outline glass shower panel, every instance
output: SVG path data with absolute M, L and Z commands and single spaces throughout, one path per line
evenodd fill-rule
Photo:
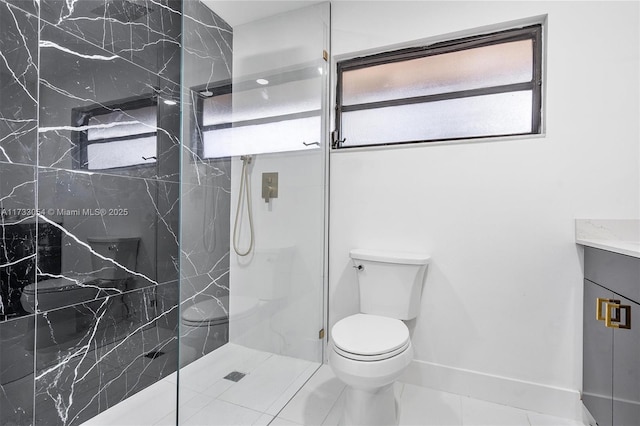
M 265 14 L 249 22 L 241 12 L 245 2 L 215 2 L 213 12 L 198 2 L 185 2 L 183 73 L 183 150 L 181 206 L 181 288 L 180 319 L 179 424 L 203 423 L 228 424 L 235 418 L 247 424 L 275 416 L 322 362 L 324 340 L 320 337 L 324 322 L 325 193 L 328 129 L 328 67 L 329 3 L 301 7 L 292 3 L 289 12 Z M 209 396 L 198 408 L 188 402 L 195 392 Z

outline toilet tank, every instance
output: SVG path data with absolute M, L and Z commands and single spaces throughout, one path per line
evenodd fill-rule
M 360 297 L 360 312 L 368 314 L 379 315 L 404 320 L 409 320 L 414 318 L 418 315 L 423 284 L 430 259 L 429 255 L 418 253 L 391 252 L 361 249 L 354 249 L 349 252 L 357 274 Z
M 233 267 L 231 272 L 232 294 L 267 301 L 280 299 L 289 296 L 291 289 L 291 280 L 294 251 L 294 247 L 261 248 L 257 247 L 250 262 Z
M 87 240 L 92 250 L 91 257 L 92 267 L 93 271 L 92 275 L 97 278 L 111 280 L 124 279 L 132 275 L 126 270 L 135 271 L 137 258 L 137 254 L 140 238 L 136 237 L 89 237 Z M 111 261 L 103 259 L 100 256 L 111 259 L 122 267 L 116 265 Z

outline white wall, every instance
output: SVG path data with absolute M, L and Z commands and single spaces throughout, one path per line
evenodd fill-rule
M 562 415 L 571 415 L 581 386 L 582 284 L 581 250 L 574 244 L 574 218 L 640 218 L 639 81 L 639 8 L 637 2 L 365 2 L 337 1 L 332 4 L 332 57 L 355 56 L 355 52 L 386 50 L 384 46 L 407 46 L 418 40 L 548 13 L 546 71 L 546 136 L 513 140 L 417 145 L 405 148 L 333 152 L 331 156 L 329 324 L 358 311 L 357 281 L 348 259 L 349 250 L 356 247 L 426 251 L 432 255 L 419 316 L 411 325 L 416 359 L 405 380 Z M 474 387 L 477 383 L 496 385 Z

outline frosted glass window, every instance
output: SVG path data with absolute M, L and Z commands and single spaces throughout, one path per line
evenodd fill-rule
M 137 139 L 120 140 L 100 143 L 94 143 L 87 146 L 87 164 L 89 170 L 107 169 L 131 166 L 143 164 L 152 164 L 156 162 L 156 136 Z
M 374 145 L 492 137 L 541 133 L 542 125 L 542 60 L 542 26 L 537 25 L 444 42 L 419 48 L 406 49 L 346 60 L 338 62 L 338 89 L 336 99 L 336 130 L 333 135 L 332 148 L 345 148 Z
M 317 116 L 252 125 L 212 130 L 205 132 L 203 136 L 203 153 L 205 158 L 216 158 L 250 154 L 268 153 L 303 150 L 318 149 L 320 140 L 321 118 Z
M 342 129 L 349 135 L 343 146 L 348 147 L 351 141 L 357 141 L 357 145 L 368 145 L 392 143 L 399 141 L 409 142 L 427 140 L 434 140 L 531 133 L 531 91 L 525 91 L 455 99 L 419 104 L 413 104 L 363 110 L 344 113 Z M 393 134 L 388 130 L 393 127 Z
M 94 105 L 84 108 L 74 109 L 72 121 L 77 123 L 78 130 L 72 135 L 77 143 L 72 152 L 74 168 L 94 170 L 111 169 L 144 165 L 156 163 L 157 151 L 157 117 L 158 111 L 157 100 L 153 97 L 142 97 L 111 102 L 106 105 Z
M 133 110 L 117 111 L 105 114 L 95 115 L 89 119 L 88 128 L 88 140 L 104 139 L 131 136 L 148 133 L 152 133 L 156 132 L 157 123 L 156 114 L 156 105 Z
M 218 95 L 205 99 L 203 103 L 203 125 L 206 126 L 226 123 L 246 121 L 271 117 L 276 117 L 310 111 L 319 111 L 321 107 L 321 83 L 320 76 L 314 78 L 289 82 L 282 84 L 263 86 L 249 90 L 235 91 L 231 94 Z
M 494 45 L 384 64 L 348 71 L 343 74 L 343 105 L 348 105 L 435 94 L 490 87 L 532 81 L 532 39 Z

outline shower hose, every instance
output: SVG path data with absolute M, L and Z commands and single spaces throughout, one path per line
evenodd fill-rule
M 246 256 L 250 254 L 254 246 L 254 230 L 252 213 L 251 198 L 250 183 L 248 175 L 248 165 L 251 163 L 252 157 L 248 155 L 246 156 L 240 156 L 243 163 L 242 168 L 240 186 L 238 196 L 238 200 L 234 224 L 233 237 L 233 247 L 238 256 Z M 245 196 L 250 230 L 250 241 L 248 249 L 246 251 L 242 251 L 238 248 L 239 244 L 238 227 L 243 195 Z

